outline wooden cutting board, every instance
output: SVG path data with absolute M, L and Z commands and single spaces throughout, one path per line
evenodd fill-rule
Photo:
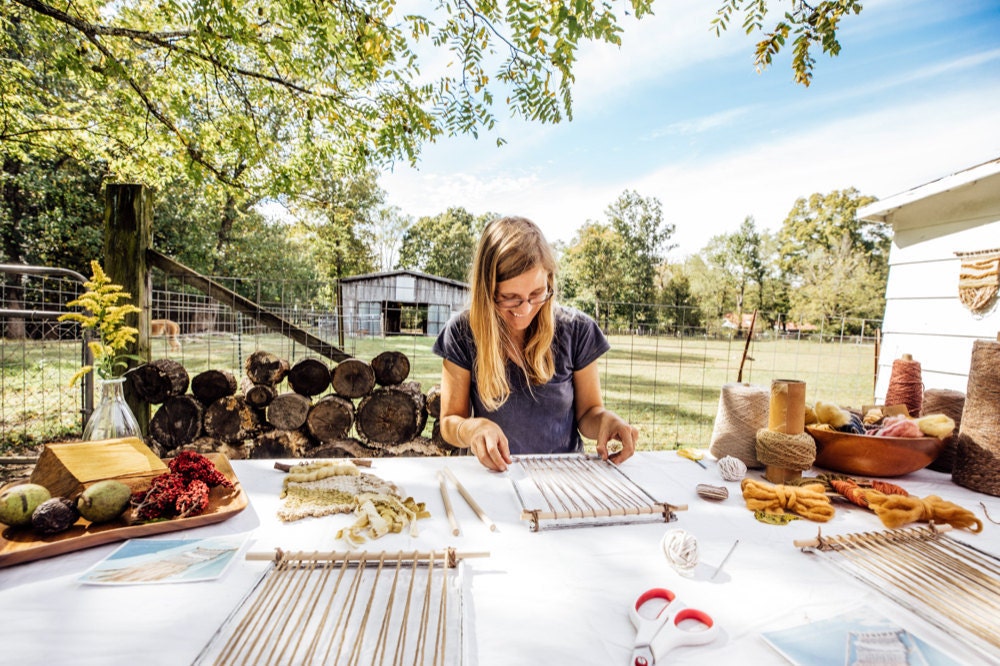
M 58 534 L 44 537 L 38 535 L 29 527 L 5 527 L 0 535 L 0 568 L 63 554 L 113 542 L 176 531 L 222 522 L 246 508 L 248 500 L 227 457 L 223 454 L 209 453 L 205 454 L 234 485 L 232 489 L 218 487 L 211 489 L 209 506 L 200 515 L 157 522 L 129 525 L 122 519 L 106 523 L 93 524 L 82 518 L 68 530 Z M 15 483 L 0 488 L 0 492 Z

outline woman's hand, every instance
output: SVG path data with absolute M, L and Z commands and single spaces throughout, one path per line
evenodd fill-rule
M 638 439 L 638 429 L 626 422 L 614 412 L 606 409 L 600 412 L 597 436 L 597 450 L 602 459 L 609 460 L 616 464 L 620 464 L 629 458 L 634 454 L 636 443 Z M 613 440 L 618 440 L 622 445 L 620 450 L 609 455 L 608 443 Z
M 513 462 L 510 454 L 508 441 L 505 435 L 497 424 L 485 418 L 470 418 L 461 424 L 459 431 L 460 438 L 467 443 L 471 451 L 484 466 L 495 471 L 505 471 L 508 465 Z

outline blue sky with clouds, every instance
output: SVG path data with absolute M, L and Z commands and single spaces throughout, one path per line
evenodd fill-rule
M 574 121 L 553 125 L 531 124 L 504 116 L 494 134 L 446 139 L 426 146 L 416 168 L 398 164 L 380 179 L 389 201 L 411 216 L 434 215 L 456 205 L 475 213 L 524 214 L 542 225 L 551 240 L 569 241 L 587 220 L 604 221 L 604 210 L 626 189 L 661 200 L 665 221 L 676 225 L 674 259 L 698 252 L 713 235 L 735 231 L 748 214 L 762 229 L 777 230 L 797 198 L 852 187 L 881 199 L 1000 156 L 1000 0 L 867 0 L 861 14 L 844 19 L 840 36 L 841 54 L 833 59 L 816 51 L 815 79 L 809 88 L 793 83 L 788 52 L 760 75 L 753 69 L 753 40 L 737 28 L 716 38 L 709 24 L 722 0 L 656 0 L 653 15 L 637 22 L 626 17 L 622 48 L 589 44 L 581 55 L 574 92 Z M 772 11 L 782 11 L 785 3 L 771 0 Z M 496 147 L 496 134 L 503 135 L 508 144 Z

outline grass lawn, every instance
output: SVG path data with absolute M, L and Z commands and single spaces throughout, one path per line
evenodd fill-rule
M 600 360 L 604 402 L 641 430 L 640 448 L 648 450 L 672 449 L 679 445 L 708 446 L 722 385 L 736 381 L 745 341 L 632 335 L 611 335 L 612 350 Z M 70 388 L 67 383 L 80 366 L 80 343 L 67 341 L 4 341 L 0 355 L 0 455 L 17 455 L 43 442 L 78 437 L 82 429 L 80 387 Z M 768 387 L 773 379 L 794 379 L 807 382 L 807 401 L 822 400 L 856 408 L 873 401 L 875 351 L 872 344 L 770 339 L 752 341 L 743 373 L 743 381 Z M 258 348 L 280 355 L 291 363 L 316 354 L 278 334 L 252 335 L 215 334 L 206 336 L 184 336 L 181 352 L 171 353 L 162 337 L 153 341 L 152 357 L 169 356 L 183 364 L 191 377 L 208 369 L 229 370 L 239 377 L 243 374 L 243 359 Z M 398 336 L 385 338 L 347 339 L 344 351 L 367 362 L 384 350 L 403 351 L 411 361 L 410 380 L 419 381 L 425 392 L 440 379 L 441 361 L 431 353 L 432 337 Z

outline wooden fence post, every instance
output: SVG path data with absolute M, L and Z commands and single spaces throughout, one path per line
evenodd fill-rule
M 149 339 L 151 303 L 151 280 L 146 251 L 152 246 L 152 192 L 142 184 L 115 183 L 106 185 L 104 228 L 104 268 L 109 277 L 131 295 L 131 303 L 140 309 L 140 313 L 129 315 L 127 322 L 139 330 L 137 341 L 126 351 L 139 357 L 139 361 L 129 361 L 129 368 L 150 361 L 151 353 Z M 148 402 L 135 395 L 126 382 L 126 399 L 135 414 L 143 433 L 148 433 L 150 410 Z

